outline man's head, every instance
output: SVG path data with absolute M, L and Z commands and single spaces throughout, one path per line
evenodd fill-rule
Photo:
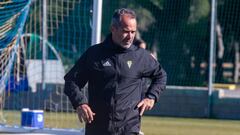
M 113 42 L 119 45 L 124 48 L 129 48 L 131 45 L 134 39 L 136 33 L 137 27 L 136 15 L 134 11 L 129 9 L 123 8 L 116 10 L 114 14 L 113 15 L 111 25 L 111 30 Z

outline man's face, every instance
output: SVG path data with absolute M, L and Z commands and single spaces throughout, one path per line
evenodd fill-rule
M 137 22 L 136 24 L 136 19 L 134 19 L 127 15 L 123 15 L 122 17 L 121 26 L 116 28 L 117 27 L 112 26 L 111 29 L 113 42 L 123 47 L 124 48 L 129 48 L 131 45 L 134 39 L 136 32 Z

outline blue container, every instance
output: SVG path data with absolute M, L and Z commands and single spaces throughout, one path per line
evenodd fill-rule
M 22 108 L 22 113 L 21 126 L 34 127 L 39 128 L 43 128 L 44 126 L 44 115 L 43 110 L 29 110 L 28 108 L 24 108 L 23 110 Z

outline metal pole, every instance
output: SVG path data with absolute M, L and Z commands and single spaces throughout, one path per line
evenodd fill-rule
M 214 70 L 213 63 L 215 63 L 214 60 L 215 56 L 215 52 L 216 30 L 216 0 L 212 0 L 211 3 L 211 23 L 210 44 L 210 49 L 209 66 L 209 80 L 208 85 L 209 83 L 208 90 L 209 88 L 208 95 L 208 117 L 211 117 L 212 101 L 213 82 L 214 80 L 213 81 Z
M 43 0 L 43 38 L 42 53 L 42 90 L 45 90 L 46 88 L 46 76 L 45 78 L 46 67 L 45 67 L 46 65 L 47 53 L 46 40 L 48 39 L 47 28 L 47 0 Z
M 240 57 L 239 52 L 239 43 L 237 42 L 234 43 L 235 51 L 235 62 L 234 77 L 234 83 L 236 83 L 237 85 L 239 78 L 238 80 L 239 74 L 239 65 L 240 67 L 239 63 L 240 59 L 239 61 L 239 55 Z
M 101 34 L 101 30 L 102 14 L 102 0 L 94 0 L 93 3 L 94 1 L 93 5 L 94 3 L 93 12 L 93 21 L 92 34 L 92 38 L 91 43 L 92 45 L 96 44 L 100 42 Z

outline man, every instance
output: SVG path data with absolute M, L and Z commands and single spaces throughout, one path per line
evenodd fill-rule
M 137 25 L 135 12 L 129 9 L 122 8 L 115 11 L 115 12 L 112 18 L 111 27 L 111 34 L 101 43 L 90 47 L 80 58 L 75 65 L 65 76 L 65 93 L 69 98 L 74 108 L 77 111 L 80 122 L 86 122 L 86 135 L 137 135 L 140 129 L 140 125 L 141 117 L 145 110 L 151 110 L 155 102 L 159 100 L 160 93 L 165 89 L 166 81 L 166 73 L 155 59 L 145 50 L 132 45 L 136 33 Z M 152 79 L 151 84 L 146 94 L 144 99 L 141 99 L 141 79 L 144 77 L 148 77 Z M 82 89 L 88 82 L 88 99 Z

